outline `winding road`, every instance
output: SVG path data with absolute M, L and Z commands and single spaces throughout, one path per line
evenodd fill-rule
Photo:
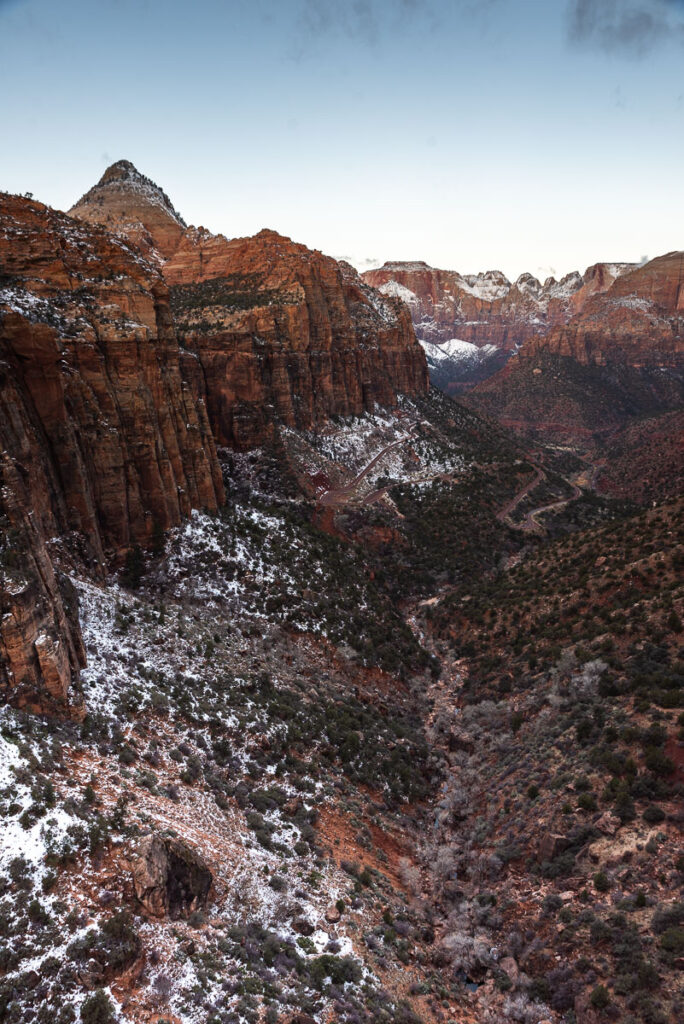
M 573 480 L 565 480 L 573 489 L 572 495 L 535 508 L 528 512 L 520 523 L 514 523 L 510 515 L 523 499 L 546 478 L 546 473 L 542 468 L 537 466 L 535 478 L 527 484 L 514 497 L 497 515 L 497 520 L 507 522 L 511 527 L 527 532 L 543 531 L 543 527 L 536 517 L 545 513 L 565 506 L 583 494 L 583 489 Z M 587 486 L 592 487 L 597 474 L 597 467 L 588 467 L 591 471 L 589 475 L 589 482 Z
M 407 435 L 391 443 L 381 450 L 363 469 L 355 478 L 342 488 L 326 490 L 318 499 L 319 506 L 327 507 L 334 507 L 346 504 L 356 497 L 356 490 L 361 482 L 382 458 L 390 451 L 408 442 L 413 436 L 418 426 L 417 422 L 411 426 Z M 381 488 L 365 497 L 363 504 L 369 504 L 378 499 L 386 492 L 387 488 Z

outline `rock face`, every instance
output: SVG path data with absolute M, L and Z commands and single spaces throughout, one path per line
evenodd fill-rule
M 223 498 L 221 477 L 206 411 L 181 376 L 179 350 L 168 305 L 168 290 L 155 268 L 106 234 L 31 201 L 0 195 L 0 441 L 1 459 L 0 526 L 3 572 L 0 581 L 0 688 L 16 702 L 63 700 L 83 658 L 73 599 L 55 566 L 60 547 L 96 574 L 136 543 L 146 544 L 156 527 L 174 526 L 195 507 L 216 508 Z
M 183 372 L 193 384 L 196 398 L 205 398 L 217 443 L 245 448 L 260 444 L 271 434 L 276 418 L 288 427 L 311 428 L 332 415 L 358 414 L 377 405 L 395 406 L 398 394 L 422 394 L 429 386 L 425 356 L 416 340 L 408 310 L 392 296 L 379 295 L 352 268 L 266 229 L 253 237 L 229 240 L 200 228 L 185 228 L 165 194 L 124 160 L 110 167 L 98 184 L 69 211 L 76 217 L 102 224 L 158 258 L 171 293 L 171 306 L 184 347 Z
M 564 322 L 574 313 L 582 308 L 590 296 L 609 287 L 617 277 L 633 268 L 630 264 L 597 264 L 587 269 L 583 276 L 574 271 L 558 282 L 552 276 L 542 284 L 530 274 L 523 274 L 513 284 L 498 270 L 469 276 L 433 268 L 424 263 L 386 263 L 382 268 L 363 273 L 363 279 L 384 293 L 401 297 L 411 309 L 417 334 L 421 340 L 439 343 L 456 338 L 479 346 L 493 345 L 502 350 L 511 351 L 553 324 Z
M 360 414 L 377 406 L 395 406 L 398 394 L 423 394 L 429 386 L 425 356 L 416 340 L 408 310 L 400 301 L 381 295 L 365 284 L 352 268 L 267 230 L 252 238 L 229 240 L 188 232 L 163 270 L 171 292 L 171 304 L 183 344 L 198 360 L 197 388 L 206 389 L 207 407 L 217 443 L 244 448 L 259 444 L 268 436 L 274 417 L 289 427 L 308 429 L 334 415 Z
M 69 211 L 70 215 L 84 221 L 105 226 L 110 232 L 122 235 L 130 240 L 148 257 L 160 262 L 168 258 L 176 249 L 186 226 L 183 220 L 173 207 L 167 195 L 148 178 L 143 175 L 126 159 L 109 166 L 98 183 L 85 194 Z
M 422 262 L 409 263 L 386 263 L 382 268 L 364 273 L 363 279 L 385 294 L 400 298 L 409 306 L 418 338 L 425 344 L 433 382 L 447 391 L 458 391 L 496 372 L 519 346 L 555 325 L 564 323 L 584 306 L 592 295 L 605 291 L 621 275 L 634 268 L 629 264 L 595 264 L 582 275 L 575 271 L 557 282 L 552 276 L 542 284 L 530 274 L 523 274 L 513 284 L 499 270 L 469 276 L 433 268 Z M 465 346 L 475 346 L 482 351 L 482 359 L 473 358 Z M 459 351 L 451 355 L 448 345 L 459 345 Z
M 212 875 L 201 856 L 180 840 L 151 835 L 141 841 L 132 864 L 133 883 L 137 898 L 147 913 L 154 917 L 187 918 L 192 912 L 205 908 L 212 882 Z
M 654 417 L 681 407 L 684 358 L 684 253 L 671 253 L 618 278 L 607 292 L 594 294 L 568 323 L 556 326 L 546 334 L 530 340 L 500 373 L 475 388 L 468 397 L 468 403 L 506 424 L 544 439 L 566 441 L 606 437 L 628 426 L 636 417 Z

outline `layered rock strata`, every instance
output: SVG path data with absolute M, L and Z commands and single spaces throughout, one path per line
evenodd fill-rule
M 251 238 L 230 240 L 187 232 L 174 256 L 164 266 L 164 276 L 171 289 L 171 304 L 183 343 L 198 359 L 197 387 L 204 387 L 211 423 L 218 444 L 245 448 L 262 443 L 276 420 L 288 427 L 308 429 L 335 415 L 350 415 L 396 405 L 398 394 L 423 394 L 429 386 L 425 355 L 416 340 L 408 309 L 398 300 L 383 296 L 363 283 L 354 269 L 267 230 Z
M 405 263 L 391 262 L 378 269 L 364 272 L 364 280 L 384 293 L 401 298 L 410 308 L 417 335 L 423 341 L 439 344 L 456 338 L 479 346 L 492 345 L 503 351 L 511 351 L 555 324 L 563 323 L 582 308 L 592 295 L 606 290 L 622 274 L 632 269 L 632 265 L 599 263 L 587 269 L 583 275 L 573 271 L 559 281 L 550 276 L 543 284 L 530 274 L 523 274 L 513 284 L 499 271 L 465 275 L 452 271 L 435 269 L 422 262 Z
M 638 416 L 652 417 L 684 405 L 683 379 L 684 363 L 684 253 L 670 253 L 618 278 L 606 293 L 595 294 L 569 322 L 529 341 L 501 372 L 475 388 L 467 401 L 506 424 L 544 439 L 569 441 L 601 437 L 623 428 Z
M 180 375 L 180 354 L 168 303 L 168 289 L 154 267 L 117 240 L 38 203 L 4 195 L 0 199 L 0 448 L 2 452 L 2 577 L 0 581 L 0 688 L 17 700 L 32 702 L 37 694 L 63 700 L 83 658 L 74 609 L 68 610 L 53 556 L 61 537 L 85 568 L 98 574 L 136 543 L 145 545 L 157 530 L 175 525 L 195 507 L 216 508 L 223 498 L 221 477 L 206 410 Z

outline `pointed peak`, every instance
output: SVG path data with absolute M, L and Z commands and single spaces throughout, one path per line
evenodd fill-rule
M 100 179 L 75 205 L 70 212 L 77 212 L 94 201 L 100 204 L 109 197 L 115 202 L 121 202 L 115 196 L 123 197 L 128 196 L 138 202 L 142 201 L 162 209 L 182 227 L 186 228 L 186 223 L 173 206 L 167 194 L 151 179 L 141 173 L 131 161 L 122 159 L 109 166 Z
M 99 181 L 97 186 L 103 186 L 115 181 L 124 181 L 128 179 L 135 179 L 143 181 L 149 181 L 137 169 L 132 162 L 122 159 L 110 165 L 106 170 Z

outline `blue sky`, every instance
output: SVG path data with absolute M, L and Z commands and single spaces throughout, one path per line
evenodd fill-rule
M 0 189 L 26 192 L 65 210 L 117 159 L 126 158 L 164 187 L 186 220 L 232 236 L 250 234 L 266 226 L 361 266 L 390 259 L 417 259 L 467 272 L 497 268 L 507 273 L 561 274 L 599 260 L 636 260 L 684 246 L 684 3 L 679 0 L 449 0 L 196 0 L 191 4 L 163 0 L 0 0 Z

